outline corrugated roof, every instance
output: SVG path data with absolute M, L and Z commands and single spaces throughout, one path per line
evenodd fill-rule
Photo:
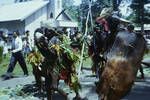
M 0 7 L 0 22 L 8 21 L 19 20 L 23 20 L 35 12 L 39 9 L 46 5 L 47 3 L 48 5 L 48 1 L 27 1 L 29 2 L 13 3 L 15 4 L 4 5 Z

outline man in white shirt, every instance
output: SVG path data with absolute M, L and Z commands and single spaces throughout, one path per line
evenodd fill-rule
M 9 65 L 6 73 L 3 78 L 5 80 L 10 78 L 11 77 L 13 76 L 11 75 L 17 62 L 19 62 L 20 65 L 24 73 L 24 76 L 28 76 L 28 72 L 27 67 L 25 62 L 25 58 L 24 60 L 22 52 L 23 45 L 21 37 L 19 36 L 19 32 L 17 31 L 13 33 L 13 38 L 14 38 L 12 42 L 12 46 L 11 53 L 12 53 Z

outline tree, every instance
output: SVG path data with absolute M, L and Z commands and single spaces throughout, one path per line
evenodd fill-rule
M 69 14 L 72 18 L 73 19 L 76 21 L 78 21 L 78 6 L 75 6 L 74 4 L 74 0 L 62 0 L 63 4 L 63 8 L 66 9 L 66 12 L 69 13 Z
M 110 0 L 95 0 L 97 1 L 93 0 L 92 0 L 92 4 L 91 9 L 93 21 L 94 23 L 97 16 L 98 17 L 101 12 L 102 8 L 107 7 L 112 7 L 112 1 Z M 89 0 L 82 0 L 82 2 L 80 6 L 80 8 L 81 12 L 80 10 L 81 15 L 80 16 L 82 17 L 80 17 L 82 24 L 82 26 L 85 26 L 85 23 L 87 15 L 89 8 Z M 90 27 L 90 21 L 88 26 Z M 82 30 L 84 30 L 84 27 L 82 27 Z
M 150 4 L 150 0 L 145 0 L 145 4 L 144 9 L 145 7 L 144 13 L 145 17 L 144 15 L 144 23 L 150 24 L 147 22 L 150 22 L 150 10 L 147 4 Z
M 150 16 L 149 11 L 150 10 L 146 9 L 148 10 L 144 9 L 144 5 L 148 3 L 150 3 L 150 1 L 148 0 L 133 0 L 132 4 L 131 5 L 132 10 L 133 8 L 134 13 L 132 18 L 133 22 L 137 23 L 141 23 L 141 22 L 149 24 L 148 23 L 150 20 L 149 14 Z
M 118 8 L 121 2 L 121 0 L 112 0 L 112 5 L 113 3 L 112 7 L 113 5 L 113 10 L 116 11 L 118 11 Z
M 74 0 L 62 0 L 63 4 L 63 7 L 66 8 L 74 6 Z

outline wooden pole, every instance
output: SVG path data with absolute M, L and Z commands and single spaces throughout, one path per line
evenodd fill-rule
M 80 59 L 80 63 L 78 73 L 78 77 L 80 77 L 82 65 L 83 63 L 83 57 L 85 45 L 85 43 L 83 42 L 81 54 Z M 87 36 L 88 26 L 89 14 L 90 16 L 89 11 L 86 19 L 86 25 L 84 37 Z
M 88 28 L 88 24 L 89 18 L 92 17 L 91 10 L 91 4 L 92 0 L 91 1 L 89 0 L 89 9 L 86 20 L 86 23 L 85 28 L 86 26 L 84 36 L 85 38 L 87 35 Z M 78 73 L 78 77 L 80 77 L 82 65 L 83 63 L 83 57 L 85 46 L 85 42 L 83 42 L 81 54 L 80 59 L 80 63 Z M 90 24 L 93 25 L 93 23 Z M 93 18 L 91 18 L 91 19 L 92 19 Z M 92 23 L 92 20 L 91 21 Z
M 92 0 L 91 1 L 91 3 L 89 5 L 90 14 L 90 18 L 92 30 L 93 30 L 93 25 L 94 27 L 93 22 L 91 9 L 91 6 Z

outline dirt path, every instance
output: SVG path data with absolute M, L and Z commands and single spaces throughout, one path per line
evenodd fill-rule
M 0 80 L 0 88 L 8 88 L 9 87 L 14 88 L 18 85 L 23 85 L 30 84 L 34 81 L 34 77 L 33 76 L 30 76 L 26 77 L 14 78 L 7 80 L 4 81 Z

